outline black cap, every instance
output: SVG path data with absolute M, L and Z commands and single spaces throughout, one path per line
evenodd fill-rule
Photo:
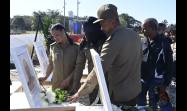
M 95 30 L 97 30 L 101 28 L 99 23 L 94 23 L 96 24 L 92 23 L 97 20 L 97 18 L 92 16 L 88 17 L 87 19 L 83 24 L 83 28 L 85 32 L 91 32 Z

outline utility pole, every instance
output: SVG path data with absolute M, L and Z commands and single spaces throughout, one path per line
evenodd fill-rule
M 78 22 L 78 18 L 79 6 L 80 3 L 79 0 L 77 0 L 77 20 Z
M 64 28 L 65 26 L 65 18 L 66 20 L 65 15 L 65 0 L 64 1 Z

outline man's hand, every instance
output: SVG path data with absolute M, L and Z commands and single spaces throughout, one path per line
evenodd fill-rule
M 78 101 L 79 97 L 80 99 L 79 93 L 77 93 L 72 96 L 68 97 L 68 100 L 70 103 Z
M 40 83 L 42 83 L 48 78 L 46 77 L 40 77 L 39 80 Z

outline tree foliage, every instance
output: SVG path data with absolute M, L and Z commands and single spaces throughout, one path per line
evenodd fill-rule
M 45 40 L 45 44 L 47 48 L 47 53 L 49 53 L 49 45 L 53 42 L 54 42 L 51 38 L 51 36 L 49 30 L 49 29 L 51 25 L 56 23 L 59 22 L 61 23 L 62 22 L 61 19 L 62 18 L 59 11 L 57 10 L 52 10 L 48 9 L 47 12 L 43 12 L 39 11 L 37 12 L 33 12 L 33 22 L 32 26 L 33 30 L 36 30 L 37 29 L 37 25 L 39 25 L 38 30 L 42 31 L 44 35 Z
M 124 26 L 128 27 L 129 28 L 133 28 L 139 26 L 141 26 L 141 22 L 137 20 L 131 16 L 130 16 L 127 14 L 123 13 L 119 15 L 119 19 L 121 24 Z
M 32 21 L 32 16 L 23 16 L 23 17 L 25 24 L 25 30 L 29 31 L 33 30 L 31 29 Z
M 11 27 L 16 30 L 25 30 L 25 23 L 24 19 L 20 16 L 16 16 L 16 18 L 15 16 L 11 22 Z
M 160 23 L 164 23 L 167 27 L 168 24 L 168 21 L 165 19 Z
M 17 30 L 24 30 L 31 31 L 32 20 L 32 16 L 15 16 L 12 18 L 10 18 L 10 29 Z

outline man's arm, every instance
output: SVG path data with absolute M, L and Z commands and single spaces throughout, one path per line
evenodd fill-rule
M 49 57 L 49 63 L 47 67 L 46 74 L 45 72 L 45 77 L 40 77 L 39 80 L 40 82 L 44 82 L 50 75 L 53 69 L 53 64 L 51 54 Z
M 98 83 L 96 75 L 94 68 L 90 73 L 86 79 L 86 81 L 79 89 L 77 93 L 81 96 L 83 96 L 87 94 L 90 94 L 94 89 Z
M 173 63 L 173 59 L 172 54 L 173 52 L 169 43 L 167 42 L 165 42 L 165 45 L 164 50 L 165 48 L 164 52 L 166 65 L 166 73 L 165 77 L 164 86 L 168 86 L 171 80 L 173 73 L 173 68 L 172 70 Z
M 119 46 L 118 45 L 120 44 L 115 42 L 117 41 L 107 40 L 103 45 L 100 56 L 101 57 L 101 61 L 103 69 L 104 74 L 106 74 L 112 66 L 113 61 L 114 61 L 118 54 L 119 50 Z
M 83 51 L 83 50 L 78 49 L 78 54 L 76 62 L 76 65 L 74 70 L 71 75 L 72 75 L 73 83 L 73 89 L 74 91 L 73 92 L 78 90 L 78 89 L 80 86 L 80 81 L 82 77 L 83 71 L 85 67 L 86 59 L 85 55 Z
M 53 68 L 53 64 L 52 61 L 49 61 L 48 68 L 47 66 L 46 76 L 44 77 L 48 78 L 52 72 Z
M 107 73 L 105 72 L 109 71 L 110 67 L 111 67 L 112 63 L 113 62 L 115 58 L 117 53 L 115 49 L 117 45 L 118 44 L 115 44 L 111 45 L 112 40 L 111 42 L 110 40 L 106 42 L 105 43 L 103 46 L 101 53 L 101 59 L 103 60 L 101 60 L 104 73 Z M 76 94 L 71 97 L 70 98 L 69 100 L 74 102 L 78 100 L 77 99 L 81 96 L 83 96 L 92 92 L 98 83 L 98 82 L 95 70 L 93 68 L 92 71 L 89 73 L 87 79 L 86 77 L 86 82 L 81 86 Z
M 117 53 L 116 50 L 113 50 L 116 48 L 116 44 L 112 45 L 111 44 L 112 40 L 111 42 L 110 40 L 106 42 L 103 46 L 101 53 L 102 65 L 104 73 L 106 73 L 110 68 L 115 58 Z M 97 76 L 96 78 L 96 73 L 94 69 L 91 69 L 93 70 L 89 73 L 85 83 L 84 83 L 78 91 L 78 94 L 82 96 L 83 95 L 85 95 L 91 93 L 94 89 L 95 87 L 98 83 Z
M 74 95 L 69 98 L 69 101 L 72 102 L 76 102 L 79 98 L 80 97 L 91 93 L 94 89 L 98 83 L 95 71 L 94 72 L 94 68 L 89 74 L 87 78 L 85 83 L 79 88 L 78 92 L 74 94 Z

